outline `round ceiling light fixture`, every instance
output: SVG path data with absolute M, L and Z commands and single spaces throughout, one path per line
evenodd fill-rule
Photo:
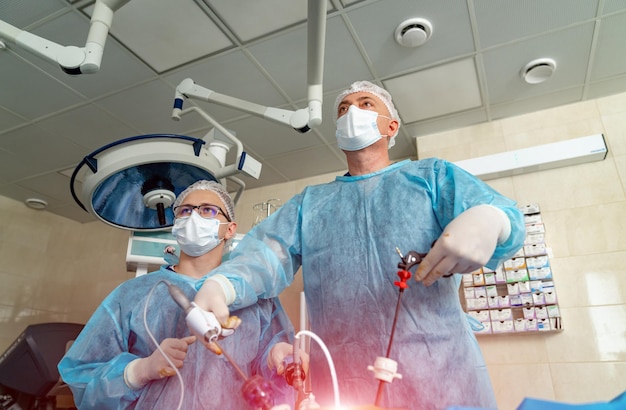
M 433 34 L 432 26 L 429 21 L 422 18 L 410 18 L 399 24 L 395 30 L 394 36 L 396 41 L 403 46 L 412 48 L 420 46 L 427 42 Z
M 556 69 L 556 63 L 553 59 L 547 58 L 541 58 L 532 61 L 525 65 L 520 74 L 525 81 L 530 84 L 538 84 L 543 82 L 549 79 L 553 74 Z
M 70 182 L 71 193 L 78 205 L 86 211 L 93 214 L 106 223 L 119 228 L 137 231 L 156 231 L 169 229 L 173 225 L 174 215 L 171 206 L 179 194 L 191 184 L 202 179 L 216 181 L 220 179 L 219 172 L 225 168 L 207 147 L 203 139 L 171 134 L 152 134 L 132 137 L 113 142 L 93 152 L 84 158 L 75 169 Z M 79 179 L 83 181 L 80 185 L 76 184 Z
M 25 200 L 25 204 L 30 208 L 37 210 L 43 210 L 47 208 L 48 204 L 45 200 L 37 198 L 29 198 Z

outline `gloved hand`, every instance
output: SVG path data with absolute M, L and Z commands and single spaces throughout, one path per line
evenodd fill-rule
M 219 339 L 229 336 L 233 335 L 235 330 L 241 323 L 241 319 L 236 316 L 231 316 L 227 318 L 225 323 L 220 323 L 222 330 Z M 218 344 L 214 342 L 208 342 L 204 339 L 200 339 L 206 348 L 218 355 L 222 355 L 222 350 Z
M 200 308 L 206 311 L 213 313 L 220 324 L 222 328 L 235 330 L 241 324 L 241 320 L 235 316 L 229 316 L 228 301 L 224 290 L 224 286 L 232 286 L 224 276 L 220 275 L 216 275 L 209 278 L 204 282 L 194 299 L 194 303 Z M 223 352 L 216 343 L 211 343 L 201 340 L 205 347 L 219 355 Z
M 127 365 L 124 371 L 124 378 L 127 384 L 130 388 L 135 390 L 141 388 L 151 381 L 176 374 L 161 352 L 157 349 L 148 357 L 134 360 Z M 189 345 L 195 342 L 196 336 L 189 336 L 181 339 L 173 338 L 164 339 L 160 344 L 161 349 L 166 353 L 176 368 L 182 367 Z
M 276 369 L 278 375 L 283 375 L 285 368 L 284 362 L 286 358 L 293 355 L 293 345 L 285 342 L 280 342 L 271 347 L 267 360 L 268 365 L 271 370 Z M 298 353 L 302 367 L 302 368 L 306 374 L 309 368 L 309 355 L 303 350 L 298 348 Z
M 200 289 L 195 296 L 194 301 L 200 308 L 213 313 L 222 326 L 227 323 L 229 316 L 228 302 L 221 282 L 228 280 L 222 277 L 218 280 L 213 278 L 209 278 L 205 281 Z
M 490 205 L 478 205 L 467 210 L 459 215 L 448 224 L 427 255 L 421 262 L 415 274 L 415 281 L 422 281 L 425 286 L 429 286 L 442 276 L 448 276 L 454 273 L 469 273 L 485 265 L 492 256 L 497 244 L 507 240 L 511 231 L 510 219 L 502 210 Z

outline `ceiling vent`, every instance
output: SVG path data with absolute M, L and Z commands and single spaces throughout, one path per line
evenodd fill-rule
M 427 42 L 432 34 L 432 26 L 429 21 L 421 18 L 411 18 L 400 23 L 395 30 L 395 38 L 398 43 L 403 46 L 412 48 L 420 46 Z
M 48 204 L 45 200 L 37 198 L 29 198 L 25 200 L 25 204 L 30 208 L 38 210 L 43 210 L 47 208 Z
M 545 58 L 541 58 L 532 61 L 525 66 L 520 73 L 522 77 L 527 83 L 532 84 L 536 84 L 541 83 L 549 79 L 553 74 L 556 69 L 556 63 L 553 59 Z

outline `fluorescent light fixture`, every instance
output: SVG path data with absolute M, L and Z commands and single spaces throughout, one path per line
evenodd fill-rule
M 568 166 L 604 160 L 608 152 L 605 140 L 602 134 L 590 135 L 592 136 L 583 137 L 516 150 L 455 162 L 455 164 L 483 180 L 493 179 Z

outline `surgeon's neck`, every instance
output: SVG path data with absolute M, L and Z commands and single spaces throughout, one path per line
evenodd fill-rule
M 181 252 L 179 262 L 174 268 L 177 273 L 192 277 L 197 279 L 201 278 L 221 264 L 223 249 L 223 241 L 220 245 L 206 254 L 198 257 L 193 257 Z
M 347 160 L 349 173 L 353 176 L 363 175 L 378 171 L 390 165 L 391 163 L 388 152 L 388 143 L 387 138 L 383 138 L 374 144 L 358 151 L 344 151 Z

